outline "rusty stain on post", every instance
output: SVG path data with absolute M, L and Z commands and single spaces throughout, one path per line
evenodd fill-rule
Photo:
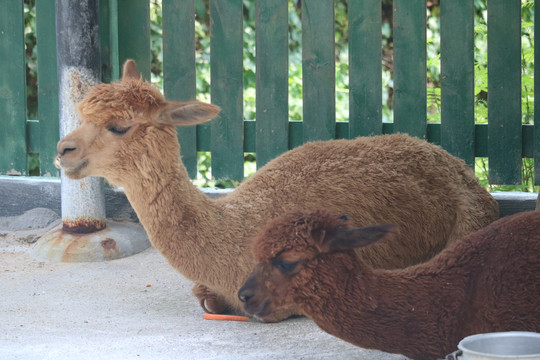
M 95 232 L 104 229 L 106 226 L 106 220 L 97 219 L 86 217 L 78 217 L 74 220 L 70 220 L 69 218 L 64 218 L 62 221 L 62 227 L 63 231 L 70 233 L 77 234 L 85 234 Z

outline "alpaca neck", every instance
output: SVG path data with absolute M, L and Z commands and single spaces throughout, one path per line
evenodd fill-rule
M 164 255 L 182 274 L 191 279 L 197 281 L 205 280 L 200 278 L 202 272 L 195 265 L 193 259 L 200 258 L 203 254 L 210 257 L 217 256 L 225 244 L 212 244 L 206 239 L 212 239 L 214 235 L 214 229 L 219 228 L 223 229 L 222 224 L 225 220 L 216 203 L 195 187 L 191 182 L 183 165 L 178 160 L 168 162 L 166 167 L 162 163 L 155 165 L 160 167 L 148 172 L 151 176 L 140 178 L 123 185 L 128 199 L 136 212 L 148 235 L 154 247 Z M 212 270 L 209 266 L 208 273 Z
M 302 292 L 302 303 L 307 304 L 306 315 L 313 319 L 325 331 L 362 347 L 404 354 L 416 358 L 421 358 L 418 353 L 414 353 L 415 348 L 429 353 L 425 346 L 426 330 L 431 331 L 434 339 L 440 339 L 440 343 L 434 342 L 432 351 L 438 352 L 455 334 L 447 332 L 453 330 L 456 324 L 440 324 L 441 318 L 436 314 L 459 312 L 460 300 L 456 300 L 453 293 L 445 294 L 437 290 L 437 283 L 443 279 L 434 280 L 432 274 L 418 276 L 414 271 L 404 270 L 375 270 L 365 265 L 352 267 L 339 266 L 333 261 L 330 275 L 327 282 L 321 281 L 321 277 L 314 276 L 309 284 Z M 341 279 L 333 282 L 332 279 Z M 348 274 L 344 279 L 343 274 Z M 441 353 L 436 356 L 446 355 Z M 420 342 L 415 344 L 416 339 Z M 418 338 L 414 334 L 419 334 Z

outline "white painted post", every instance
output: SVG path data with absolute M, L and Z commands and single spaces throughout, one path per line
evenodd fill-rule
M 80 125 L 81 121 L 76 110 L 76 104 L 82 100 L 89 88 L 100 82 L 100 64 L 98 0 L 56 0 L 57 54 L 57 60 L 59 84 L 59 110 L 60 138 L 64 137 Z M 80 180 L 72 180 L 66 177 L 62 170 L 61 179 L 62 211 L 63 228 L 66 232 L 88 233 L 105 228 L 105 207 L 104 184 L 101 178 L 90 177 Z

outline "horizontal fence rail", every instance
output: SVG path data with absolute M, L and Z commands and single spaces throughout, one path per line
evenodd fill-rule
M 256 152 L 258 168 L 285 151 L 308 141 L 404 132 L 440 145 L 472 166 L 476 157 L 489 157 L 490 182 L 497 184 L 520 184 L 522 157 L 534 158 L 536 186 L 540 184 L 540 126 L 521 124 L 521 0 L 488 0 L 488 124 L 475 124 L 474 31 L 473 0 L 440 0 L 441 84 L 441 123 L 427 123 L 426 0 L 393 0 L 394 123 L 383 122 L 381 87 L 381 0 L 348 1 L 349 122 L 336 122 L 335 79 L 334 0 L 305 0 L 301 1 L 303 121 L 289 121 L 288 87 L 289 75 L 288 18 L 290 2 L 286 0 L 255 1 L 256 47 L 256 120 L 244 120 L 243 25 L 244 10 L 242 0 L 209 0 L 211 99 L 223 109 L 219 117 L 205 124 L 178 130 L 183 160 L 191 177 L 197 175 L 197 151 L 212 151 L 212 171 L 215 178 L 243 179 L 244 175 L 244 152 Z M 41 175 L 57 177 L 59 173 L 53 164 L 58 138 L 58 95 L 54 10 L 55 0 L 36 0 L 38 64 L 38 121 L 26 117 L 26 98 L 23 0 L 6 1 L 0 15 L 0 60 L 4 74 L 0 79 L 0 175 L 28 175 L 28 157 L 39 152 Z M 105 82 L 118 80 L 121 64 L 128 58 L 135 59 L 144 79 L 149 80 L 151 62 L 149 0 L 99 0 L 102 77 Z M 197 98 L 195 15 L 199 0 L 162 0 L 163 68 L 163 89 L 168 100 L 191 100 Z

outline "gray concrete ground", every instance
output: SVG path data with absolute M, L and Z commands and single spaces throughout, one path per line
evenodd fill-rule
M 91 263 L 56 263 L 39 261 L 31 257 L 29 252 L 36 237 L 59 222 L 58 216 L 48 209 L 35 209 L 21 216 L 0 219 L 0 359 L 213 359 L 364 359 L 389 360 L 406 359 L 402 356 L 358 348 L 323 332 L 310 319 L 302 318 L 292 319 L 275 324 L 264 324 L 253 321 L 245 322 L 211 321 L 202 319 L 203 312 L 191 292 L 192 283 L 169 266 L 164 258 L 153 248 L 127 258 L 111 261 Z

